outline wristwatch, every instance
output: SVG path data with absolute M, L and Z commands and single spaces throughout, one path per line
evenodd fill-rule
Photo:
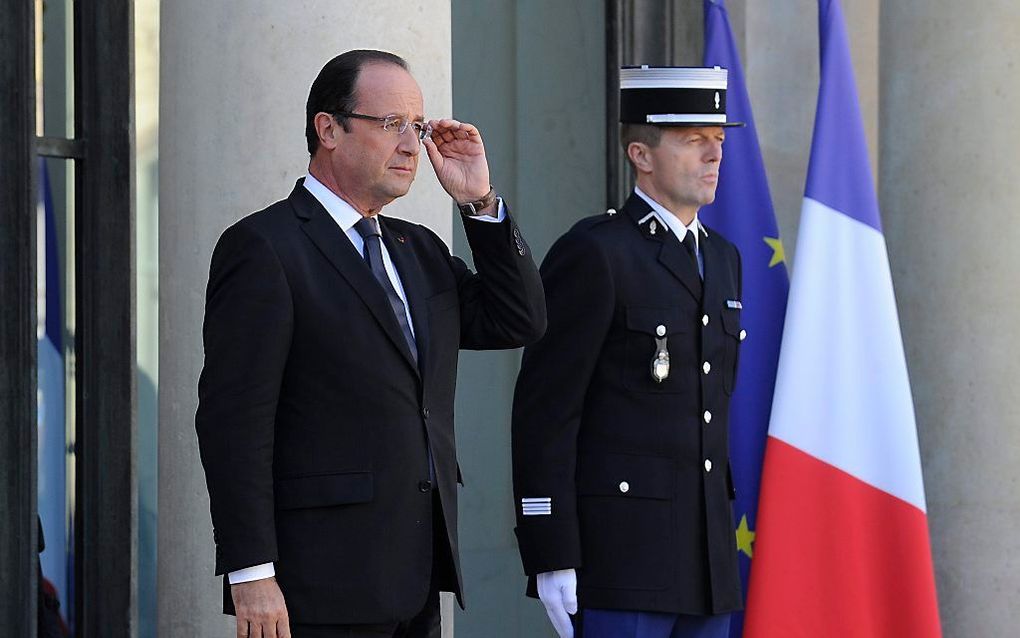
M 496 202 L 497 196 L 490 184 L 490 189 L 488 193 L 479 200 L 465 203 L 457 202 L 458 209 L 463 215 L 472 216 L 478 216 L 484 213 L 480 212 Z

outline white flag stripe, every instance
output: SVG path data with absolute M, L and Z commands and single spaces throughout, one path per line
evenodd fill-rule
M 875 229 L 810 198 L 804 199 L 796 252 L 769 433 L 815 457 L 926 511 L 912 400 L 884 237 Z

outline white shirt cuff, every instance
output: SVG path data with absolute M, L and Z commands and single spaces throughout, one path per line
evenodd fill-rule
M 228 573 L 228 580 L 231 585 L 263 579 L 269 578 L 275 576 L 275 571 L 274 564 L 270 562 L 234 571 Z
M 500 223 L 505 219 L 506 215 L 502 198 L 500 196 L 497 200 L 498 204 L 497 211 L 497 216 L 493 217 L 488 215 L 466 216 L 470 219 L 481 221 L 488 223 Z

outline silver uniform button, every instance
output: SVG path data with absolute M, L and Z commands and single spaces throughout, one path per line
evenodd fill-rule
M 742 341 L 746 339 L 747 335 L 747 331 L 742 329 L 739 334 L 739 340 Z
M 656 329 L 656 334 L 660 337 L 665 336 L 666 332 L 666 327 L 663 325 L 658 325 Z
M 703 415 L 703 418 L 706 424 L 710 423 L 712 419 L 712 414 L 710 411 L 706 410 Z
M 706 472 L 711 472 L 712 468 L 712 462 L 709 458 L 704 461 L 704 467 Z
M 630 487 L 628 482 L 624 481 L 619 484 L 619 489 L 622 493 L 626 493 L 629 491 Z
M 709 323 L 709 317 L 706 313 L 702 318 L 702 322 L 703 326 L 707 326 Z
M 711 370 L 711 366 L 710 362 L 706 361 L 703 364 L 703 372 L 704 374 L 708 374 Z

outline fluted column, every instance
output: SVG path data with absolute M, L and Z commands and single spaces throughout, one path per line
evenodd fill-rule
M 1020 304 L 1017 293 L 1020 270 L 1020 226 L 1017 215 L 1020 187 L 1017 150 L 1020 146 L 1020 41 L 1017 37 L 1020 9 L 1012 0 L 993 0 L 972 4 L 938 0 L 902 0 L 882 3 L 880 138 L 880 196 L 917 414 L 940 606 L 945 636 L 1002 636 L 1014 634 L 1020 615 L 1014 602 L 1020 589 L 1020 563 L 1014 531 L 1020 518 L 1020 395 L 1016 385 L 1020 372 Z

